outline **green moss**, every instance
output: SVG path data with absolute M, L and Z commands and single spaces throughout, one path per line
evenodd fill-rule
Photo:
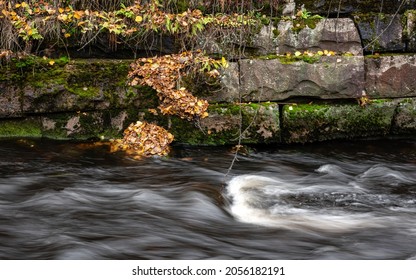
M 293 23 L 292 31 L 296 32 L 294 33 L 299 33 L 299 32 L 307 27 L 308 27 L 311 29 L 315 29 L 317 24 L 324 18 L 318 15 L 314 15 L 309 17 L 304 18 L 300 17 L 297 17 L 292 21 Z
M 280 35 L 280 31 L 276 28 L 274 29 L 273 29 L 272 33 L 273 31 L 273 37 L 276 38 Z
M 0 137 L 42 137 L 41 128 L 41 124 L 39 120 L 40 119 L 29 118 L 25 119 L 1 120 L 0 121 Z
M 242 143 L 245 144 L 275 143 L 280 141 L 279 112 L 278 105 L 274 103 L 263 103 L 259 104 L 243 104 L 239 105 L 233 104 L 222 104 L 210 105 L 209 110 L 209 117 L 196 122 L 190 122 L 179 118 L 175 116 L 154 115 L 146 110 L 142 111 L 139 115 L 138 119 L 156 123 L 168 129 L 175 137 L 175 143 L 184 143 L 192 145 L 228 145 L 238 143 L 240 122 L 242 121 L 242 130 L 243 132 Z M 240 109 L 241 113 L 242 118 L 240 118 Z
M 416 20 L 416 10 L 407 10 L 403 15 L 401 19 L 402 26 L 403 28 L 403 37 L 405 40 L 409 40 L 415 36 L 416 34 L 416 30 L 413 26 L 413 30 L 409 30 L 409 23 L 414 23 Z
M 336 105 L 322 104 L 311 105 L 307 104 L 297 105 L 286 105 L 283 109 L 283 133 L 285 141 L 289 143 L 296 142 L 302 143 L 307 142 L 321 141 L 333 139 L 341 139 L 358 138 L 372 136 L 384 136 L 390 132 L 391 125 L 396 106 L 395 103 L 383 100 L 379 100 L 364 107 L 353 104 Z
M 412 98 L 407 98 L 400 101 L 397 108 L 396 113 L 394 117 L 392 130 L 393 134 L 404 135 L 416 135 L 416 99 Z
M 309 55 L 302 55 L 298 56 L 292 55 L 288 56 L 284 55 L 268 54 L 270 55 L 265 55 L 257 57 L 257 59 L 262 59 L 266 60 L 279 59 L 279 61 L 283 64 L 291 64 L 296 62 L 301 61 L 311 64 L 315 63 L 319 61 L 320 61 L 321 56 L 319 55 L 307 56 Z
M 82 87 L 77 84 L 74 85 L 70 86 L 66 86 L 66 89 L 70 92 L 83 98 L 92 98 L 98 95 L 100 91 L 100 89 L 99 88 L 90 86 L 91 87 L 85 86 Z

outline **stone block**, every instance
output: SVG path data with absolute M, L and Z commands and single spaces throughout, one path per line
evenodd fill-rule
M 288 20 L 282 20 L 277 24 L 263 25 L 249 29 L 245 31 L 239 30 L 221 30 L 220 34 L 214 30 L 209 30 L 202 33 L 198 40 L 200 48 L 204 49 L 207 53 L 225 55 L 229 58 L 243 58 L 252 57 L 270 54 L 282 54 L 286 52 L 294 52 L 298 50 L 305 50 L 314 51 L 327 49 L 341 53 L 349 52 L 355 55 L 362 55 L 362 48 L 359 33 L 352 20 L 348 18 L 340 18 L 338 19 L 308 19 L 303 22 Z M 300 27 L 295 26 L 299 23 Z
M 410 135 L 408 134 L 416 135 L 416 99 L 414 98 L 405 99 L 401 101 L 398 105 L 395 116 L 393 122 L 393 126 L 392 130 L 393 134 L 404 135 Z
M 245 102 L 279 101 L 297 97 L 303 97 L 325 99 L 356 98 L 361 95 L 364 85 L 364 60 L 362 56 L 323 56 L 319 60 L 312 63 L 306 62 L 302 60 L 296 61 L 287 61 L 286 58 L 276 59 L 254 59 L 240 60 L 239 67 L 235 64 L 230 68 L 222 81 L 223 86 L 223 90 L 210 98 L 211 101 L 239 101 L 240 99 Z M 235 72 L 239 69 L 239 75 Z
M 317 21 L 313 28 L 306 26 L 298 31 L 294 31 L 294 25 L 297 22 L 287 21 L 281 21 L 278 25 L 278 35 L 274 41 L 276 46 L 275 51 L 280 54 L 283 54 L 287 52 L 294 52 L 298 50 L 302 51 L 309 50 L 307 51 L 329 50 L 341 53 L 346 53 L 348 52 L 354 55 L 362 55 L 362 49 L 361 40 L 357 29 L 353 21 L 348 18 L 339 18 L 337 19 L 322 19 Z
M 409 52 L 416 52 L 416 10 L 408 10 L 404 15 L 404 22 L 405 22 L 403 35 L 404 35 L 407 44 L 407 48 L 406 51 Z
M 301 143 L 321 141 L 337 139 L 347 139 L 371 137 L 381 137 L 389 135 L 393 118 L 396 107 L 396 102 L 376 102 L 363 107 L 356 104 L 334 105 L 316 105 L 312 104 L 294 105 L 285 105 L 283 109 L 282 124 L 282 138 L 284 143 Z
M 73 60 L 63 67 L 57 66 L 51 69 L 42 69 L 28 74 L 22 81 L 21 89 L 22 97 L 22 112 L 28 114 L 39 113 L 63 112 L 89 110 L 102 110 L 112 108 L 124 108 L 133 105 L 140 105 L 142 97 L 137 88 L 130 87 L 126 85 L 127 77 L 130 61 L 122 60 Z
M 39 117 L 28 117 L 26 118 L 0 119 L 0 138 L 19 137 L 41 137 L 42 135 L 41 122 Z
M 209 116 L 195 123 L 184 120 L 174 116 L 169 117 L 158 115 L 154 115 L 145 110 L 139 116 L 139 120 L 145 120 L 149 122 L 154 122 L 161 126 L 166 127 L 174 135 L 176 143 L 182 143 L 194 145 L 224 145 L 237 144 L 240 133 L 240 123 L 241 125 L 241 144 L 248 144 L 280 143 L 280 137 L 279 105 L 275 103 L 246 104 L 218 104 L 209 106 Z
M 365 52 L 402 52 L 406 51 L 406 43 L 403 37 L 403 28 L 401 15 L 383 14 L 355 14 L 354 18 L 360 33 L 363 46 Z
M 366 90 L 370 97 L 375 98 L 395 98 L 416 96 L 416 55 L 410 55 L 378 56 L 377 57 L 369 56 L 365 58 L 366 78 Z
M 19 91 L 17 88 L 11 85 L 4 83 L 0 83 L 0 119 L 3 118 L 19 117 L 22 116 L 22 112 L 20 96 Z
M 42 135 L 44 137 L 55 139 L 107 139 L 121 137 L 123 131 L 131 122 L 135 122 L 137 119 L 137 113 L 133 109 L 131 112 L 124 110 L 114 110 L 110 111 L 106 110 L 98 110 L 100 111 L 81 112 L 50 114 L 45 114 L 41 115 Z
M 401 13 L 408 9 L 416 9 L 416 0 L 408 0 L 404 1 L 398 0 L 388 0 L 384 1 L 376 0 L 352 0 L 344 1 L 322 0 L 317 1 L 315 0 L 296 0 L 296 2 L 299 6 L 304 4 L 306 9 L 314 13 L 335 15 L 341 14 L 349 14 L 355 12 L 367 13 L 371 12 L 376 13 L 392 13 L 396 12 Z

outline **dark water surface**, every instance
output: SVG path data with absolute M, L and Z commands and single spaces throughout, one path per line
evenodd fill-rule
M 344 143 L 323 143 L 310 145 L 262 149 L 258 148 L 249 155 L 239 157 L 228 177 L 224 178 L 233 156 L 229 148 L 196 148 L 176 147 L 170 159 L 131 160 L 119 154 L 109 154 L 106 147 L 91 147 L 85 144 L 42 140 L 2 140 L 0 144 L 0 259 L 416 259 L 416 141 L 398 140 Z

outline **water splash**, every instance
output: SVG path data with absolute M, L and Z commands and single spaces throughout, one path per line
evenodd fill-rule
M 281 181 L 279 179 L 255 175 L 242 175 L 233 178 L 229 183 L 227 187 L 227 196 L 231 201 L 229 209 L 233 216 L 241 222 L 249 223 L 269 227 L 282 228 L 292 230 L 317 230 L 337 232 L 347 231 L 356 229 L 380 227 L 385 226 L 381 220 L 370 213 L 354 213 L 334 207 L 331 209 L 319 207 L 321 204 L 328 205 L 328 201 L 323 200 L 328 199 L 335 201 L 345 196 L 345 185 L 344 188 L 344 194 L 334 192 L 339 191 L 340 187 L 321 186 L 315 185 L 308 186 Z M 309 205 L 305 205 L 301 202 L 297 203 L 297 201 L 289 198 L 307 196 L 311 199 L 316 201 Z M 327 194 L 322 196 L 323 187 Z M 333 193 L 330 197 L 327 193 Z

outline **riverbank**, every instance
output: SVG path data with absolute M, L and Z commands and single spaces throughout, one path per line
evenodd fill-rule
M 218 36 L 219 29 L 206 28 L 195 34 L 195 42 L 207 55 L 227 58 L 229 67 L 220 71 L 218 80 L 208 81 L 199 77 L 184 78 L 178 86 L 185 87 L 197 97 L 206 99 L 210 103 L 208 117 L 189 122 L 174 116 L 165 116 L 158 110 L 159 98 L 151 87 L 129 85 L 127 78 L 134 55 L 145 53 L 154 54 L 153 44 L 128 55 L 120 42 L 118 50 L 108 50 L 105 54 L 77 52 L 69 45 L 67 51 L 71 58 L 62 55 L 64 50 L 51 50 L 51 57 L 30 56 L 11 59 L 0 67 L 0 137 L 44 137 L 54 139 L 104 139 L 120 138 L 127 125 L 138 120 L 153 122 L 169 130 L 175 137 L 176 143 L 198 145 L 304 143 L 340 139 L 355 139 L 416 136 L 416 58 L 414 44 L 416 37 L 413 3 L 399 7 L 396 14 L 389 14 L 384 10 L 377 15 L 358 6 L 355 10 L 343 5 L 336 18 L 323 18 L 324 12 L 307 1 L 294 1 L 300 6 L 303 2 L 309 10 L 292 8 L 279 18 L 264 15 L 257 19 L 259 24 L 244 31 L 228 27 L 221 29 L 222 36 Z M 159 54 L 174 53 L 175 37 L 160 37 Z M 91 42 L 91 49 L 103 43 Z M 293 1 L 287 1 L 288 9 Z M 120 56 L 126 59 L 113 59 Z

